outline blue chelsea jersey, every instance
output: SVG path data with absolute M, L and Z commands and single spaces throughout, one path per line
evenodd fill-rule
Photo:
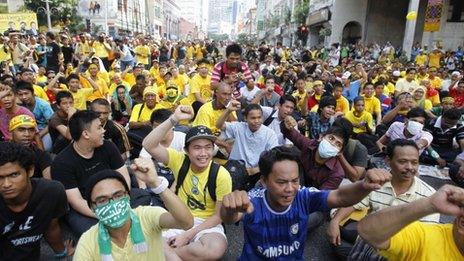
M 250 214 L 246 214 L 242 219 L 244 230 L 245 241 L 242 254 L 239 260 L 261 260 L 265 259 L 282 260 L 303 260 L 304 246 L 307 234 L 307 226 L 309 215 L 313 212 L 321 211 L 325 212 L 330 210 L 326 202 L 330 191 L 322 191 L 312 188 L 301 188 L 298 192 L 291 205 L 284 212 L 277 212 L 271 209 L 265 197 L 266 193 L 265 189 L 253 191 L 248 194 L 255 210 Z

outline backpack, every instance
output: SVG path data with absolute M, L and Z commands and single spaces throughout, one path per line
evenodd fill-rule
M 220 165 L 214 162 L 212 162 L 210 168 L 210 170 L 208 176 L 207 185 L 205 186 L 205 190 L 207 188 L 211 198 L 216 202 L 217 198 L 216 197 L 216 188 L 218 172 L 220 167 Z M 175 194 L 177 195 L 179 190 L 185 179 L 187 175 L 190 165 L 190 161 L 187 155 L 185 157 L 179 171 L 178 176 L 176 183 Z

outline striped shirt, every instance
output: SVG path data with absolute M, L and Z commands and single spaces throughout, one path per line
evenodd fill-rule
M 387 207 L 399 205 L 409 203 L 416 200 L 430 196 L 436 192 L 434 188 L 433 188 L 417 177 L 414 177 L 414 181 L 408 191 L 407 190 L 404 194 L 396 195 L 393 187 L 390 182 L 385 183 L 382 187 L 378 190 L 373 191 L 359 203 L 353 206 L 355 209 L 360 210 L 368 207 L 370 213 L 379 211 Z M 440 218 L 440 214 L 433 214 L 422 218 L 421 221 L 432 222 L 438 223 Z

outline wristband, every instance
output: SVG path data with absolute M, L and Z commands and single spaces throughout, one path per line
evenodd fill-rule
M 67 247 L 65 247 L 64 251 L 59 253 L 55 253 L 54 256 L 55 259 L 61 259 L 67 257 L 68 253 Z
M 179 121 L 177 119 L 173 119 L 173 116 L 170 116 L 169 119 L 170 123 L 174 126 L 176 126 L 177 125 Z
M 168 188 L 169 184 L 168 180 L 164 177 L 158 177 L 158 178 L 161 182 L 159 186 L 155 188 L 151 188 L 151 191 L 156 194 L 161 194 L 163 192 Z

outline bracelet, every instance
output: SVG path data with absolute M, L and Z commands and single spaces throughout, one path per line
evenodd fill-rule
M 177 125 L 179 121 L 176 119 L 177 120 L 173 119 L 173 116 L 170 116 L 169 119 L 170 123 L 174 126 L 176 126 Z
M 67 257 L 68 253 L 67 247 L 65 247 L 64 251 L 60 253 L 55 253 L 54 256 L 55 259 L 61 259 Z
M 161 182 L 159 186 L 155 188 L 151 188 L 151 191 L 156 194 L 161 194 L 163 192 L 168 188 L 169 184 L 168 180 L 164 177 L 158 177 L 158 178 Z

